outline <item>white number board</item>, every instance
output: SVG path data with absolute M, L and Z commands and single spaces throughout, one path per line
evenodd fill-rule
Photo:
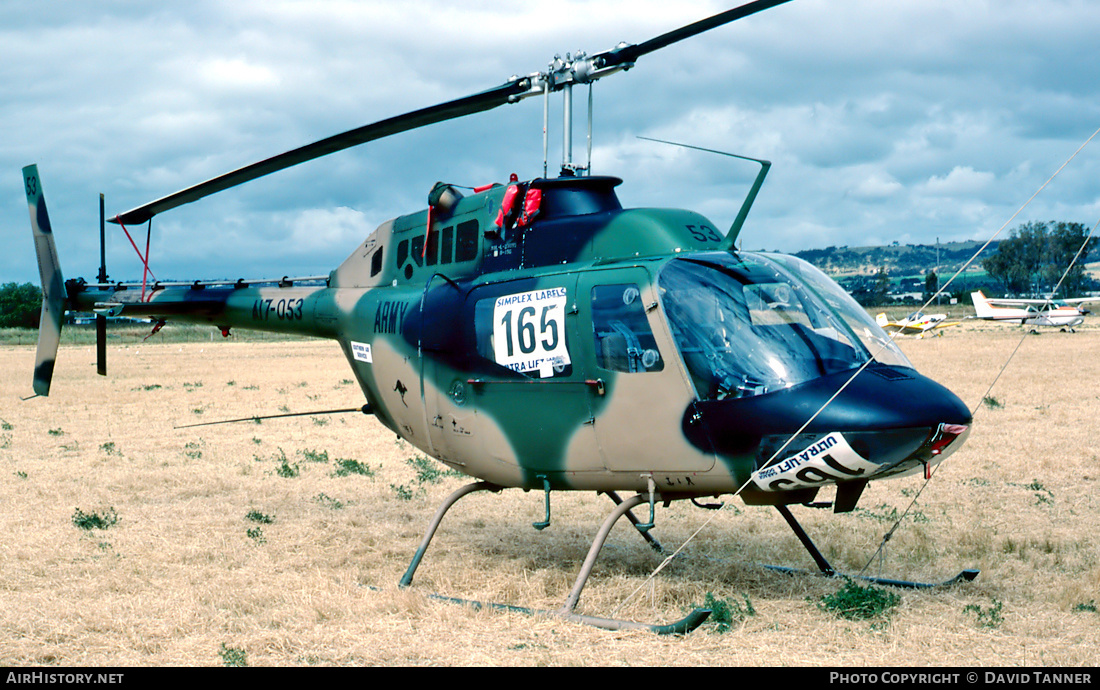
M 558 287 L 513 294 L 500 297 L 495 301 L 493 334 L 494 356 L 496 362 L 518 372 L 538 372 L 539 377 L 549 377 L 571 363 L 565 336 L 565 316 L 567 297 L 567 288 Z

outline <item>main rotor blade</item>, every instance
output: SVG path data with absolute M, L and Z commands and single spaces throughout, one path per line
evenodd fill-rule
M 531 89 L 531 79 L 512 79 L 501 85 L 479 93 L 386 119 L 332 136 L 219 176 L 118 215 L 111 222 L 118 224 L 138 224 L 147 221 L 155 215 L 283 169 L 361 144 L 432 124 L 495 108 L 515 100 Z M 639 44 L 623 46 L 592 57 L 593 63 L 600 69 L 633 63 L 639 57 L 698 34 L 784 3 L 791 0 L 757 0 L 672 31 Z
M 298 164 L 368 142 L 432 124 L 495 108 L 509 102 L 513 97 L 530 89 L 527 79 L 517 79 L 479 93 L 389 118 L 332 136 L 219 176 L 118 215 L 111 222 L 118 224 L 141 224 L 157 214 L 200 199 L 207 196 Z
M 709 30 L 785 3 L 791 0 L 757 0 L 739 7 L 729 10 L 669 32 L 639 44 L 621 47 L 596 56 L 600 63 L 600 67 L 609 67 L 633 62 L 639 57 Z

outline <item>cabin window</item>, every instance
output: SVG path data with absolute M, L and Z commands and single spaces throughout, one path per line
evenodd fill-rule
M 427 244 L 424 256 L 426 266 L 433 266 L 438 263 L 439 243 L 440 232 L 428 232 L 426 238 Z
M 411 238 L 411 259 L 419 266 L 423 266 L 424 248 L 424 237 L 422 235 Z
M 638 286 L 633 284 L 595 286 L 592 290 L 592 319 L 597 363 L 601 368 L 613 371 L 632 373 L 663 370 L 663 362 L 647 319 Z
M 378 274 L 382 270 L 383 254 L 383 247 L 379 246 L 372 257 L 371 266 L 371 272 L 370 274 L 372 277 Z
M 454 229 L 451 225 L 441 230 L 440 237 L 441 255 L 440 264 L 449 264 L 453 261 Z
M 456 243 L 455 262 L 471 261 L 477 258 L 479 238 L 479 225 L 477 220 L 471 220 L 459 224 L 456 229 Z
M 403 240 L 398 245 L 396 260 L 396 266 L 399 268 L 404 265 L 409 253 L 409 240 Z

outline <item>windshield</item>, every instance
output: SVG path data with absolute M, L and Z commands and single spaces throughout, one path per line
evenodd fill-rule
M 832 302 L 824 300 L 779 264 L 762 255 L 717 253 L 675 260 L 666 265 L 659 277 L 660 299 L 677 345 L 701 399 L 721 399 L 754 396 L 792 386 L 818 377 L 857 368 L 872 357 L 865 345 L 830 307 Z M 881 331 L 864 313 L 871 326 Z
M 795 278 L 801 280 L 837 314 L 841 317 L 870 353 L 873 359 L 884 364 L 912 368 L 912 364 L 901 351 L 893 340 L 857 302 L 842 288 L 820 270 L 804 260 L 788 255 L 768 255 L 768 258 L 780 264 Z

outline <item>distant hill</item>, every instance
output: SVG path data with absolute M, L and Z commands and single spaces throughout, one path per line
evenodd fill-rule
M 952 274 L 964 265 L 982 245 L 980 241 L 944 242 L 936 245 L 904 245 L 896 243 L 888 246 L 873 246 L 863 247 L 833 246 L 822 249 L 812 249 L 796 252 L 795 255 L 811 263 L 831 275 L 838 277 L 876 274 L 883 266 L 891 277 L 922 276 L 934 269 L 939 275 Z M 982 256 L 996 252 L 998 242 L 993 242 Z M 980 259 L 970 267 L 977 271 L 980 267 Z

